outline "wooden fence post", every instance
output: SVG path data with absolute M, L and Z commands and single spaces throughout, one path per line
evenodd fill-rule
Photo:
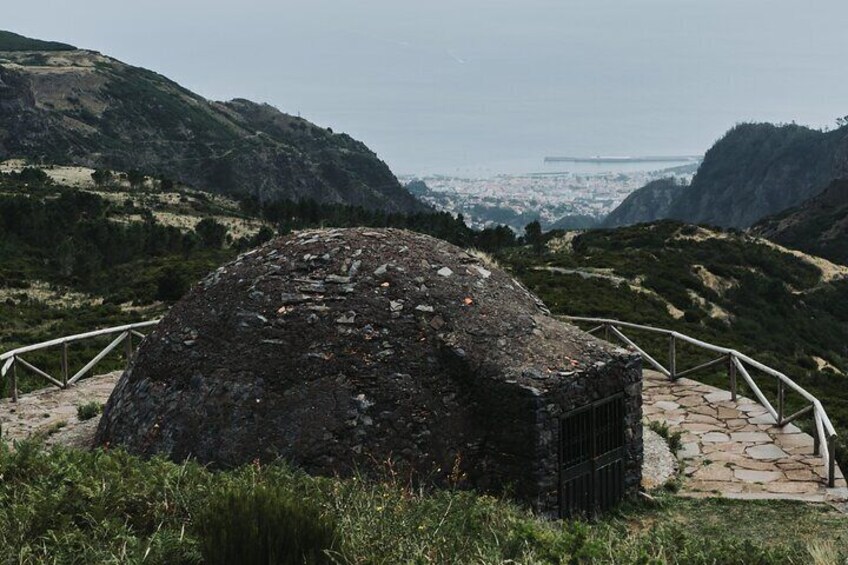
M 737 376 L 736 367 L 733 355 L 728 355 L 729 368 L 730 388 L 731 396 L 731 400 L 735 402 L 737 399 Z
M 67 388 L 68 384 L 69 372 L 68 345 L 65 341 L 62 345 L 62 378 L 63 388 Z
M 676 367 L 676 340 L 674 334 L 669 334 L 669 376 L 671 380 L 675 380 L 677 372 Z
M 828 484 L 829 488 L 833 488 L 835 485 L 836 463 L 836 436 L 830 436 L 828 440 L 828 451 L 829 455 L 828 468 Z
M 126 368 L 129 369 L 131 361 L 133 354 L 133 336 L 131 331 L 127 331 L 125 335 L 126 355 Z
M 785 397 L 784 384 L 782 380 L 778 379 L 778 399 L 777 397 L 778 405 L 777 409 L 778 411 L 778 420 L 777 424 L 780 426 L 784 426 L 784 405 Z
M 11 381 L 12 391 L 12 402 L 18 402 L 18 389 L 17 366 L 17 359 L 13 357 L 12 370 L 12 377 Z

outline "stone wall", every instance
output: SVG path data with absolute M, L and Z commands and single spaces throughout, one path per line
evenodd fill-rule
M 628 354 L 607 363 L 600 363 L 561 382 L 559 387 L 541 400 L 542 404 L 536 414 L 539 435 L 534 458 L 535 464 L 534 472 L 538 489 L 532 496 L 533 506 L 537 511 L 555 517 L 559 511 L 559 463 L 560 421 L 563 416 L 571 411 L 623 392 L 625 411 L 625 443 L 627 455 L 625 465 L 625 491 L 628 496 L 634 496 L 640 488 L 643 456 L 642 435 L 642 360 L 638 354 Z

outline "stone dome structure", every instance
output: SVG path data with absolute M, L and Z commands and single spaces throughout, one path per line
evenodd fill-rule
M 401 230 L 356 228 L 303 231 L 271 241 L 211 273 L 177 304 L 139 347 L 132 367 L 123 375 L 108 402 L 96 436 L 96 444 L 121 445 L 137 455 L 161 454 L 178 461 L 189 457 L 217 467 L 282 458 L 311 473 L 327 475 L 379 470 L 388 460 L 423 479 L 439 482 L 462 475 L 467 484 L 483 491 L 506 491 L 542 510 L 555 512 L 562 500 L 563 415 L 608 397 L 620 398 L 621 444 L 624 491 L 638 488 L 641 458 L 641 364 L 638 356 L 612 346 L 550 316 L 543 303 L 504 271 L 457 247 L 432 237 Z

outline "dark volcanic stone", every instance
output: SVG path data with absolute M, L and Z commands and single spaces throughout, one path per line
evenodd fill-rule
M 638 357 L 611 346 L 551 317 L 542 303 L 505 272 L 452 245 L 430 237 L 401 230 L 339 229 L 300 232 L 271 242 L 212 273 L 177 304 L 140 347 L 133 367 L 123 375 L 106 407 L 96 438 L 97 444 L 119 445 L 143 455 L 162 454 L 175 460 L 190 458 L 221 467 L 281 457 L 313 474 L 330 474 L 377 470 L 388 461 L 436 483 L 463 476 L 466 483 L 487 492 L 510 487 L 517 496 L 544 510 L 556 509 L 558 419 L 564 412 L 623 390 L 627 396 L 629 488 L 638 486 L 641 457 L 641 369 Z

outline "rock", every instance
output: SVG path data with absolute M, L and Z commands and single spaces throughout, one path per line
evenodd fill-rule
M 481 276 L 485 279 L 488 279 L 491 275 L 491 271 L 488 270 L 480 266 L 475 266 L 475 268 L 480 275 Z
M 780 459 L 788 457 L 788 454 L 786 453 L 776 445 L 772 444 L 768 444 L 764 445 L 758 445 L 746 448 L 746 453 L 751 457 L 755 459 Z
M 309 296 L 304 294 L 296 293 L 282 293 L 280 300 L 283 305 L 299 304 L 310 300 Z
M 341 316 L 335 320 L 337 324 L 341 324 L 350 325 L 355 323 L 356 313 L 352 311 L 349 311 Z
M 766 483 L 775 481 L 783 478 L 783 473 L 776 471 L 765 471 L 741 469 L 736 469 L 734 472 L 735 477 L 745 482 L 754 483 Z
M 662 486 L 676 474 L 678 467 L 677 461 L 665 440 L 650 428 L 644 427 L 642 431 L 644 443 L 644 459 L 642 469 L 642 487 L 649 490 Z
M 453 272 L 450 268 L 446 267 L 443 267 L 437 271 L 437 274 L 443 277 L 450 277 L 453 273 Z

